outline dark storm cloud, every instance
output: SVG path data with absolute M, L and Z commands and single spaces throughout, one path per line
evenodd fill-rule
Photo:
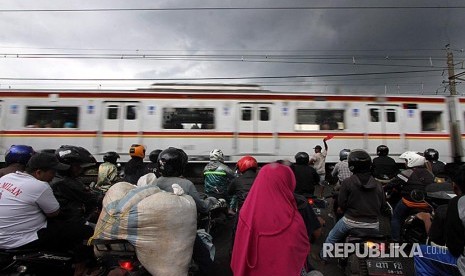
M 5 1 L 1 9 L 67 9 L 114 8 L 240 7 L 309 7 L 380 6 L 385 8 L 375 9 L 324 9 L 218 10 L 91 12 L 64 12 L 0 13 L 2 49 L 4 53 L 67 53 L 120 54 L 122 59 L 45 59 L 35 60 L 13 59 L 4 60 L 9 69 L 0 68 L 0 75 L 7 76 L 69 78 L 133 78 L 178 79 L 181 83 L 183 78 L 240 78 L 227 80 L 205 80 L 205 82 L 258 83 L 271 90 L 352 93 L 433 93 L 444 90 L 442 71 L 420 73 L 363 75 L 370 73 L 397 72 L 432 69 L 446 66 L 445 44 L 450 44 L 452 49 L 462 49 L 465 44 L 461 21 L 465 9 L 390 9 L 385 7 L 414 6 L 461 6 L 461 1 L 402 1 L 285 1 L 279 3 L 272 1 L 130 1 L 81 1 L 77 2 L 35 1 Z M 176 57 L 170 60 L 128 59 L 129 54 L 187 55 L 191 58 Z M 247 79 L 260 76 L 320 76 L 304 78 Z M 464 54 L 458 50 L 454 54 L 457 63 L 464 59 Z M 135 88 L 147 85 L 153 81 L 129 83 Z M 193 59 L 191 55 L 215 55 L 215 57 Z

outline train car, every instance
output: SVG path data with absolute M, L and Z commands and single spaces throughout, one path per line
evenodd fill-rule
M 0 90 L 0 151 L 1 155 L 13 144 L 28 144 L 37 149 L 54 149 L 65 144 L 79 145 L 89 149 L 100 162 L 104 153 L 108 151 L 117 151 L 125 162 L 129 159 L 128 152 L 130 145 L 136 143 L 145 145 L 148 152 L 155 149 L 164 149 L 171 146 L 184 149 L 193 161 L 206 161 L 211 150 L 215 148 L 222 149 L 228 162 L 235 162 L 244 155 L 251 154 L 263 163 L 285 158 L 292 161 L 296 152 L 305 151 L 311 154 L 315 145 L 322 145 L 322 139 L 330 134 L 333 138 L 328 141 L 329 148 L 327 162 L 338 162 L 338 152 L 344 148 L 361 148 L 376 156 L 376 146 L 383 144 L 390 148 L 390 155 L 395 158 L 407 150 L 423 151 L 427 148 L 436 148 L 440 153 L 441 161 L 450 162 L 455 158 L 452 150 L 450 123 L 451 113 L 457 118 L 459 128 L 463 128 L 465 102 L 464 98 L 438 96 L 336 95 L 272 92 L 253 85 L 215 85 L 159 84 L 146 89 L 128 90 Z M 452 111 L 449 107 L 451 102 L 456 106 Z

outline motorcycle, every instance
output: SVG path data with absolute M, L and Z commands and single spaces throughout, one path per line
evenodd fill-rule
M 422 212 L 430 214 L 431 219 L 435 216 L 435 210 L 440 206 L 448 204 L 449 200 L 455 196 L 452 185 L 451 183 L 434 183 L 425 187 L 425 191 L 415 195 L 417 202 L 425 202 L 429 206 L 429 210 L 415 209 L 410 210 L 408 217 L 404 221 L 401 233 L 401 240 L 408 243 L 418 243 L 423 244 L 427 243 L 428 237 L 427 230 L 424 221 L 418 214 Z
M 100 252 L 98 261 L 102 263 L 109 276 L 140 276 L 151 275 L 143 266 L 138 259 L 134 246 L 128 241 L 123 239 L 113 240 L 96 239 L 92 240 L 95 250 Z M 203 234 L 210 234 L 211 231 L 217 227 L 220 222 L 221 218 L 218 218 L 218 214 L 223 214 L 225 210 L 227 211 L 228 207 L 225 200 L 221 199 L 205 214 L 199 214 L 198 219 L 198 228 L 203 230 Z M 189 275 L 195 275 L 199 269 L 197 265 L 192 261 L 189 271 Z
M 120 239 L 112 240 L 94 239 L 91 244 L 94 245 L 95 250 L 99 251 L 100 255 L 99 260 L 108 272 L 107 276 L 137 276 L 150 275 L 137 258 L 136 252 L 134 246 L 129 241 Z
M 0 275 L 10 276 L 29 275 L 73 275 L 74 270 L 73 265 L 73 256 L 71 252 L 64 252 L 42 251 L 38 249 L 9 249 L 0 251 Z

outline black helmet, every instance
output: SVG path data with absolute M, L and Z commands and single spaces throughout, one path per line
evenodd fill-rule
M 424 151 L 424 157 L 429 161 L 438 161 L 439 159 L 439 152 L 436 150 L 432 148 L 429 148 Z
M 84 148 L 77 146 L 67 145 L 63 145 L 55 151 L 55 154 L 59 160 L 61 162 L 69 165 L 74 164 L 79 164 L 83 168 L 89 167 L 95 165 L 97 162 L 93 155 L 89 151 Z
M 341 150 L 339 154 L 340 160 L 341 161 L 345 160 L 347 159 L 349 154 L 350 154 L 350 149 L 345 149 Z
M 308 165 L 310 159 L 308 153 L 304 152 L 298 152 L 295 156 L 296 164 Z
M 389 148 L 385 145 L 379 145 L 377 148 L 377 155 L 380 156 L 387 156 L 389 153 Z
M 149 155 L 149 160 L 153 163 L 157 163 L 158 158 L 159 154 L 163 151 L 161 149 L 158 149 L 151 151 Z
M 109 162 L 115 164 L 116 164 L 117 160 L 118 159 L 120 158 L 119 154 L 113 151 L 108 151 L 110 152 L 106 152 L 103 157 L 104 162 Z
M 371 168 L 371 158 L 369 154 L 364 150 L 360 149 L 356 149 L 351 151 L 348 157 L 348 162 L 349 170 L 355 173 L 369 172 Z
M 176 148 L 172 147 L 168 147 L 170 148 L 164 150 L 159 154 L 158 158 L 158 162 L 159 170 L 162 176 L 169 177 L 176 177 L 182 175 L 186 166 L 188 162 L 188 157 L 186 153 L 181 149 Z

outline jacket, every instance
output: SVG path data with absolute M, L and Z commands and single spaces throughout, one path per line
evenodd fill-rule
M 230 182 L 235 176 L 234 172 L 225 164 L 221 162 L 217 161 L 210 161 L 205 167 L 203 172 L 204 178 L 205 189 L 205 193 L 212 194 L 225 195 L 229 186 Z
M 339 192 L 338 203 L 344 212 L 344 216 L 351 220 L 370 223 L 374 223 L 378 221 L 378 217 L 381 215 L 381 211 L 386 205 L 386 201 L 382 185 L 371 176 L 370 172 L 365 173 L 361 173 L 353 175 L 343 181 Z

